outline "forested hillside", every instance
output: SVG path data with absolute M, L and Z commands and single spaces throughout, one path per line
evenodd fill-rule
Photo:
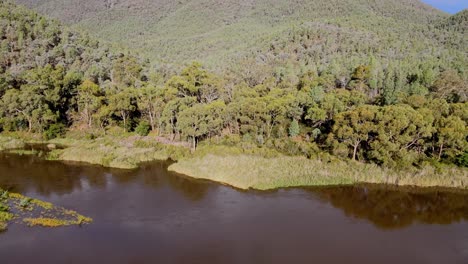
M 126 84 L 133 85 L 135 81 L 141 79 L 140 75 L 141 67 L 136 58 L 117 52 L 111 52 L 110 48 L 85 34 L 62 27 L 58 22 L 50 20 L 38 15 L 32 11 L 2 1 L 0 5 L 0 30 L 1 34 L 0 55 L 0 95 L 2 99 L 1 109 L 3 116 L 12 122 L 3 122 L 3 128 L 15 129 L 25 124 L 29 131 L 39 130 L 51 123 L 59 122 L 70 125 L 71 120 L 68 111 L 78 104 L 75 97 L 78 87 L 85 79 L 103 87 L 109 87 L 121 83 L 124 75 Z M 132 63 L 138 65 L 131 69 L 139 74 L 134 78 L 126 67 L 131 67 Z
M 468 107 L 467 100 L 467 38 L 463 35 L 467 12 L 449 17 L 415 1 L 353 1 L 329 1 L 322 5 L 315 1 L 296 1 L 295 4 L 315 3 L 307 6 L 284 5 L 283 1 L 271 4 L 271 8 L 262 1 L 241 1 L 241 6 L 256 3 L 250 12 L 271 14 L 259 17 L 270 27 L 289 17 L 301 18 L 315 7 L 314 14 L 323 14 L 322 22 L 310 22 L 294 27 L 285 26 L 276 37 L 259 37 L 268 43 L 267 48 L 230 62 L 224 71 L 207 70 L 201 63 L 191 63 L 175 74 L 148 66 L 143 60 L 116 52 L 90 37 L 10 3 L 2 2 L 0 6 L 1 46 L 0 129 L 4 131 L 25 131 L 41 133 L 47 138 L 62 136 L 68 131 L 79 131 L 93 137 L 105 134 L 112 128 L 121 127 L 123 131 L 146 135 L 150 132 L 174 141 L 190 141 L 194 150 L 202 142 L 240 146 L 244 152 L 259 148 L 274 149 L 286 154 L 313 157 L 321 153 L 392 167 L 419 166 L 424 163 L 442 161 L 467 166 Z M 260 25 L 234 13 L 230 20 L 231 25 Z M 355 13 L 339 17 L 351 7 L 368 12 L 369 16 Z M 196 46 L 215 47 L 201 41 L 194 46 L 178 43 L 187 48 Z M 123 2 L 108 5 L 107 9 L 122 8 Z M 187 28 L 168 24 L 164 30 Z M 175 5 L 193 5 L 199 1 L 179 2 Z M 234 41 L 243 41 L 241 35 L 229 35 Z M 239 5 L 226 1 L 215 6 Z
M 278 0 L 189 0 L 179 1 L 157 0 L 110 0 L 106 1 L 94 0 L 77 1 L 67 0 L 17 0 L 17 2 L 34 8 L 42 13 L 58 19 L 68 24 L 85 29 L 95 35 L 110 41 L 123 43 L 132 48 L 138 49 L 153 60 L 177 65 L 195 60 L 202 61 L 205 65 L 223 67 L 231 60 L 237 61 L 239 57 L 250 56 L 252 52 L 263 51 L 269 48 L 271 40 L 281 41 L 289 41 L 288 35 L 295 29 L 307 28 L 321 33 L 312 37 L 334 38 L 337 29 L 346 34 L 365 41 L 372 36 L 382 49 L 388 49 L 387 42 L 396 39 L 403 41 L 409 40 L 423 42 L 429 37 L 422 31 L 430 31 L 429 24 L 449 16 L 416 0 L 333 0 L 329 1 L 309 0 L 282 1 Z M 392 43 L 402 49 L 409 48 L 397 43 Z

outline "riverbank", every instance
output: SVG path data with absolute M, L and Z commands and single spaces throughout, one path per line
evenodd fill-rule
M 113 141 L 108 138 L 100 138 L 93 140 L 71 140 L 63 139 L 50 141 L 50 143 L 65 146 L 65 148 L 52 150 L 48 156 L 49 159 L 67 161 L 82 162 L 99 165 L 107 167 L 123 169 L 135 169 L 143 162 L 158 160 L 166 160 L 171 158 L 171 153 L 169 148 L 152 146 L 141 141 L 137 138 L 128 138 L 118 142 Z
M 427 164 L 419 168 L 414 167 L 402 170 L 383 168 L 377 165 L 342 160 L 329 156 L 309 158 L 294 156 L 287 156 L 273 150 L 263 148 L 253 151 L 245 151 L 238 147 L 216 146 L 202 146 L 195 153 L 191 154 L 188 148 L 160 143 L 153 137 L 132 136 L 104 137 L 93 139 L 73 139 L 69 138 L 46 141 L 39 141 L 28 139 L 9 138 L 4 136 L 0 136 L 0 150 L 21 148 L 31 142 L 36 143 L 48 144 L 53 148 L 58 145 L 64 148 L 53 149 L 46 155 L 48 159 L 65 161 L 82 162 L 109 167 L 123 169 L 134 169 L 144 162 L 172 159 L 177 162 L 170 166 L 168 170 L 194 178 L 214 181 L 241 189 L 253 189 L 264 190 L 288 187 L 342 185 L 348 185 L 360 183 L 390 184 L 399 186 L 442 187 L 468 189 L 468 169 L 445 165 L 437 167 Z
M 39 144 L 50 147 L 46 157 L 48 160 L 55 160 L 75 162 L 81 162 L 113 168 L 124 169 L 137 169 L 140 163 L 158 160 L 164 161 L 170 159 L 175 160 L 189 153 L 188 149 L 182 147 L 160 144 L 150 137 L 145 137 L 135 136 L 115 138 L 111 137 L 102 137 L 94 139 L 84 139 L 60 138 L 47 141 L 33 137 L 24 137 L 0 136 L 0 151 L 10 150 L 11 151 L 21 149 L 31 144 Z
M 268 158 L 250 155 L 231 155 L 223 156 L 208 155 L 201 157 L 180 160 L 170 166 L 169 170 L 195 178 L 216 181 L 241 189 L 249 189 L 266 190 L 287 187 L 342 185 L 349 185 L 361 183 L 389 184 L 403 186 L 436 187 L 434 186 L 468 189 L 468 169 L 449 167 L 437 169 L 429 165 L 419 169 L 395 170 L 383 168 L 373 164 L 366 164 L 357 162 L 336 160 L 332 161 L 323 161 L 319 159 L 310 159 L 299 157 L 293 157 L 283 156 Z

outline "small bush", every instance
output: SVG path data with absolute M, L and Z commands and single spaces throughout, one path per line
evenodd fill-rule
M 462 154 L 458 156 L 457 157 L 455 161 L 455 164 L 461 167 L 468 167 L 468 151 L 467 151 Z
M 234 135 L 227 135 L 223 137 L 220 143 L 221 145 L 232 146 L 238 146 L 242 140 L 241 136 L 236 134 L 232 134 Z
M 289 136 L 291 137 L 295 137 L 299 135 L 300 131 L 299 125 L 298 121 L 294 119 L 291 123 L 289 127 Z
M 135 129 L 135 131 L 138 135 L 143 136 L 147 136 L 149 134 L 151 127 L 149 123 L 145 121 L 141 121 Z
M 66 129 L 65 125 L 60 123 L 56 123 L 58 124 L 53 124 L 49 126 L 49 127 L 44 133 L 44 138 L 47 140 L 53 139 L 59 137 L 61 137 L 65 135 Z
M 106 131 L 106 135 L 107 135 L 114 138 L 121 138 L 129 135 L 128 134 L 122 127 L 114 126 L 110 126 L 112 127 L 108 127 Z

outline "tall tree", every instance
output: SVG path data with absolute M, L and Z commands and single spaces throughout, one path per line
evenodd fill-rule
M 102 104 L 103 96 L 102 98 L 101 92 L 99 86 L 90 80 L 86 80 L 78 87 L 77 102 L 79 111 L 82 118 L 90 129 L 92 126 L 93 117 L 99 109 Z

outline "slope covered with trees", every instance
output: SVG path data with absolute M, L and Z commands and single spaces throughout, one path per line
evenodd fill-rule
M 320 153 L 330 153 L 341 158 L 370 162 L 389 167 L 416 166 L 429 162 L 443 161 L 467 166 L 467 124 L 468 118 L 466 60 L 466 38 L 457 35 L 466 19 L 462 13 L 451 19 L 415 2 L 409 13 L 401 12 L 390 18 L 395 23 L 399 19 L 430 24 L 433 42 L 411 42 L 399 40 L 396 34 L 385 40 L 368 33 L 361 33 L 367 38 L 351 36 L 341 26 L 326 24 L 325 36 L 334 31 L 336 38 L 319 37 L 324 27 L 291 29 L 286 42 L 273 42 L 267 53 L 262 53 L 283 70 L 261 70 L 266 60 L 249 68 L 247 64 L 223 73 L 208 70 L 198 63 L 191 63 L 175 74 L 155 70 L 136 57 L 119 53 L 91 38 L 13 4 L 2 2 L 0 6 L 0 22 L 2 34 L 0 80 L 0 129 L 4 131 L 27 131 L 41 133 L 47 138 L 61 136 L 68 130 L 80 130 L 89 135 L 98 136 L 119 125 L 125 131 L 146 135 L 149 131 L 173 141 L 189 141 L 194 149 L 202 142 L 240 146 L 245 151 L 261 148 L 271 148 L 287 154 L 314 157 Z M 374 23 L 383 23 L 392 13 L 378 13 L 380 17 Z M 426 14 L 413 19 L 414 8 Z M 383 41 L 393 49 L 383 49 L 378 44 Z M 396 1 L 374 1 L 380 5 Z M 284 66 L 293 62 L 300 64 L 289 68 Z M 403 23 L 394 32 L 403 31 Z M 293 57 L 302 53 L 301 59 Z M 362 5 L 368 9 L 374 5 Z M 417 40 L 418 32 L 412 32 Z M 420 53 L 404 53 L 409 50 Z M 361 25 L 370 28 L 374 25 Z M 314 47 L 320 47 L 316 53 Z
M 189 0 L 179 1 L 157 0 L 110 0 L 106 1 L 94 0 L 77 1 L 67 0 L 17 0 L 17 2 L 34 8 L 42 13 L 58 19 L 71 25 L 85 29 L 99 37 L 114 42 L 119 42 L 142 52 L 154 61 L 179 65 L 188 61 L 202 61 L 205 65 L 221 67 L 231 60 L 237 61 L 239 57 L 250 56 L 252 52 L 263 51 L 268 48 L 271 40 L 276 39 L 287 41 L 287 32 L 294 28 L 307 27 L 312 23 L 312 27 L 322 31 L 322 37 L 334 37 L 334 31 L 327 32 L 337 26 L 352 35 L 372 35 L 383 40 L 378 44 L 384 48 L 389 34 L 402 40 L 414 39 L 420 41 L 428 38 L 420 31 L 428 29 L 428 24 L 449 16 L 416 0 L 333 0 L 329 1 L 307 0 L 286 1 L 274 0 Z M 408 33 L 417 33 L 411 37 L 398 35 L 401 31 Z
M 141 66 L 136 62 L 136 58 L 116 52 L 112 52 L 110 48 L 91 38 L 86 34 L 80 33 L 66 29 L 57 22 L 44 18 L 29 10 L 7 3 L 1 2 L 0 7 L 0 30 L 1 34 L 0 67 L 0 95 L 2 99 L 3 128 L 14 129 L 24 126 L 30 131 L 40 131 L 54 123 L 62 123 L 67 126 L 74 120 L 68 112 L 82 102 L 75 96 L 82 90 L 89 93 L 90 89 L 83 80 L 87 80 L 103 87 L 109 87 L 123 82 L 124 74 L 126 84 L 133 84 L 132 71 L 141 72 Z M 132 63 L 139 66 L 132 67 Z

